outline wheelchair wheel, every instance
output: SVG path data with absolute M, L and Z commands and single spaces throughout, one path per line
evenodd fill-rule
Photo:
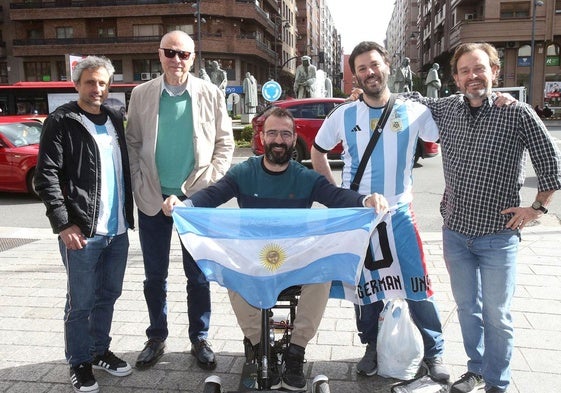
M 221 379 L 217 376 L 213 375 L 208 377 L 205 380 L 203 393 L 220 393 L 222 392 L 221 383 Z
M 312 393 L 330 393 L 329 383 L 328 382 L 328 378 L 324 375 L 319 375 L 314 378 L 312 386 Z

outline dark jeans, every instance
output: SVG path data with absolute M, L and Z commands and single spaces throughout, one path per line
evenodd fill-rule
M 128 233 L 114 236 L 96 235 L 92 238 L 88 238 L 86 246 L 79 250 L 68 250 L 59 236 L 59 248 L 67 275 L 67 292 L 64 319 L 65 353 L 68 362 L 72 367 L 84 362 L 91 362 L 93 356 L 102 354 L 109 348 L 111 340 L 110 334 L 115 302 L 121 296 L 129 245 Z
M 444 341 L 442 335 L 442 327 L 438 311 L 435 304 L 431 299 L 419 301 L 407 300 L 412 318 L 415 324 L 418 328 L 422 336 L 424 345 L 424 357 L 430 359 L 436 357 L 442 357 L 444 348 Z M 357 327 L 359 334 L 362 343 L 367 343 L 376 347 L 378 331 L 378 319 L 384 305 L 382 300 L 374 303 L 360 307 L 360 318 L 359 315 L 359 306 L 355 305 Z
M 139 237 L 143 256 L 145 272 L 144 293 L 149 313 L 150 325 L 146 331 L 147 337 L 165 340 L 168 336 L 167 315 L 167 282 L 169 263 L 170 245 L 173 228 L 173 218 L 164 215 L 161 210 L 156 216 L 149 216 L 138 210 L 139 226 Z M 187 310 L 189 322 L 189 338 L 192 343 L 207 338 L 208 334 L 211 310 L 211 306 L 209 282 L 186 249 L 181 244 L 182 250 L 184 271 L 187 278 Z

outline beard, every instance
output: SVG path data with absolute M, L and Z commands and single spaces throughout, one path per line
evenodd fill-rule
M 465 96 L 469 99 L 477 99 L 475 100 L 483 99 L 487 97 L 491 94 L 492 90 L 490 85 L 489 87 L 486 82 L 478 79 L 477 81 L 483 84 L 484 87 L 482 87 L 478 89 L 469 89 L 466 84 L 463 89 L 460 89 Z
M 485 88 L 481 89 L 479 89 L 471 92 L 465 91 L 464 95 L 469 99 L 483 99 L 487 97 L 491 94 L 491 89 Z
M 387 75 L 383 75 L 379 78 L 376 76 L 371 76 L 361 80 L 357 78 L 357 83 L 358 87 L 362 89 L 365 96 L 371 97 L 375 99 L 379 99 L 384 93 L 386 89 L 388 79 Z M 370 87 L 367 82 L 372 79 L 374 80 L 378 79 L 379 83 L 378 86 Z
M 274 164 L 281 165 L 287 163 L 292 157 L 294 150 L 294 146 L 289 146 L 286 144 L 269 143 L 264 146 L 265 150 L 265 158 L 270 162 Z M 283 152 L 279 152 L 272 150 L 281 146 L 284 150 Z

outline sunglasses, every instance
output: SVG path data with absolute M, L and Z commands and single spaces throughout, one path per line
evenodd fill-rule
M 177 55 L 181 60 L 187 60 L 191 57 L 191 52 L 172 50 L 174 49 L 158 48 L 162 50 L 166 58 L 173 58 Z

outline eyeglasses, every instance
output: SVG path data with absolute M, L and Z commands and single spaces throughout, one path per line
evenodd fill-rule
M 281 138 L 284 140 L 289 140 L 293 138 L 294 134 L 293 132 L 286 130 L 266 130 L 268 131 L 264 131 L 264 133 L 267 138 L 274 139 L 280 134 Z
M 187 60 L 191 57 L 191 52 L 174 50 L 172 49 L 160 48 L 158 48 L 162 50 L 166 58 L 173 58 L 177 55 L 181 60 Z

